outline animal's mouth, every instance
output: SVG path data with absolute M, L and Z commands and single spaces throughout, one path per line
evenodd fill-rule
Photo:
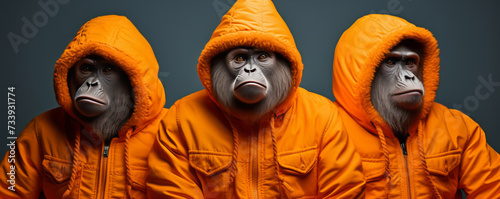
M 423 90 L 419 89 L 411 89 L 413 90 L 408 90 L 401 92 L 393 94 L 394 95 L 410 95 L 417 94 L 421 95 L 423 94 Z
M 264 87 L 262 88 L 267 88 L 267 86 L 259 82 L 255 81 L 245 81 L 247 82 L 243 82 L 237 85 L 234 90 L 236 90 L 242 87 L 243 86 L 250 85 Z
M 75 101 L 80 102 L 86 102 L 95 104 L 100 105 L 106 105 L 106 103 L 99 99 L 89 96 L 80 96 L 76 98 Z

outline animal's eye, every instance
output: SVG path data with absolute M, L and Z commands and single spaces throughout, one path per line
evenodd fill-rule
M 109 72 L 115 70 L 115 67 L 113 65 L 109 64 L 105 64 L 104 67 L 103 72 Z
M 87 64 L 83 64 L 80 66 L 80 70 L 83 72 L 85 72 L 85 73 L 94 71 L 95 67 L 94 65 Z
M 238 55 L 235 57 L 235 61 L 240 62 L 242 62 L 246 60 L 246 57 L 242 55 Z
M 393 58 L 390 58 L 386 60 L 386 64 L 390 65 L 394 65 L 396 62 L 397 61 Z
M 258 58 L 260 60 L 264 60 L 268 58 L 269 56 L 265 53 L 263 53 L 259 55 Z
M 406 61 L 406 65 L 415 65 L 415 60 L 413 59 L 407 59 Z

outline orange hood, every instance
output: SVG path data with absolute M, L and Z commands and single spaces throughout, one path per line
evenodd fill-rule
M 210 70 L 212 59 L 219 54 L 237 47 L 245 46 L 258 48 L 279 53 L 290 62 L 292 75 L 292 91 L 288 98 L 274 111 L 280 113 L 287 109 L 290 102 L 294 97 L 301 80 L 303 65 L 300 54 L 295 44 L 293 37 L 286 24 L 277 11 L 273 3 L 269 0 L 238 0 L 232 7 L 223 17 L 221 22 L 213 33 L 211 38 L 206 45 L 199 58 L 198 71 L 201 82 L 210 94 L 213 101 L 217 102 L 214 97 L 212 87 L 211 73 Z
M 335 50 L 333 69 L 333 93 L 338 103 L 361 125 L 369 131 L 376 134 L 376 128 L 374 125 L 381 127 L 384 132 L 393 132 L 389 126 L 375 109 L 371 102 L 371 85 L 376 69 L 393 47 L 400 43 L 403 39 L 412 39 L 422 44 L 424 48 L 422 59 L 423 71 L 423 82 L 425 90 L 423 108 L 420 118 L 424 118 L 428 113 L 434 100 L 439 81 L 439 51 L 437 47 L 437 41 L 429 30 L 416 26 L 401 18 L 388 15 L 374 14 L 370 14 L 359 19 L 347 30 L 343 34 L 339 40 Z M 409 129 L 414 129 L 417 127 L 413 127 Z
M 130 80 L 134 95 L 134 111 L 131 117 L 121 129 L 119 133 L 121 139 L 127 130 L 134 127 L 136 133 L 151 120 L 157 116 L 163 108 L 165 101 L 164 87 L 158 77 L 158 73 L 159 67 L 151 46 L 132 23 L 124 16 L 108 15 L 95 18 L 89 21 L 82 26 L 75 37 L 69 44 L 55 65 L 54 78 L 54 86 L 57 100 L 60 105 L 66 112 L 74 117 L 72 100 L 70 97 L 67 81 L 68 70 L 77 62 L 84 57 L 91 55 L 98 55 L 114 63 L 124 71 L 128 76 Z

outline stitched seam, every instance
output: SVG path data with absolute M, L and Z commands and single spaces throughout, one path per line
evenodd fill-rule
M 228 156 L 232 156 L 232 154 L 221 152 L 206 151 L 194 150 L 189 150 L 188 154 L 193 155 L 211 155 Z
M 283 156 L 281 157 L 292 155 L 303 152 L 310 151 L 317 149 L 317 147 L 316 146 L 313 146 L 309 147 L 302 149 L 290 151 L 280 153 L 280 154 L 277 155 L 279 156 Z
M 450 155 L 459 155 L 463 152 L 462 151 L 457 149 L 458 150 L 454 150 L 441 153 L 435 154 L 430 155 L 426 156 L 426 159 L 439 158 L 444 157 Z

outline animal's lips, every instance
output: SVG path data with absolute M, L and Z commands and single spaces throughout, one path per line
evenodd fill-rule
M 79 101 L 83 100 L 99 104 L 106 105 L 104 102 L 98 99 L 88 96 L 81 96 L 75 99 L 77 100 L 75 101 Z
M 243 82 L 236 86 L 235 89 L 235 90 L 238 89 L 243 86 L 249 84 L 255 84 L 264 88 L 267 88 L 265 85 L 259 82 L 253 81 L 245 81 L 247 82 Z
M 423 91 L 419 89 L 411 89 L 413 90 L 409 90 L 394 94 L 394 95 L 398 95 L 409 94 L 414 92 L 418 92 L 421 96 L 423 93 Z

